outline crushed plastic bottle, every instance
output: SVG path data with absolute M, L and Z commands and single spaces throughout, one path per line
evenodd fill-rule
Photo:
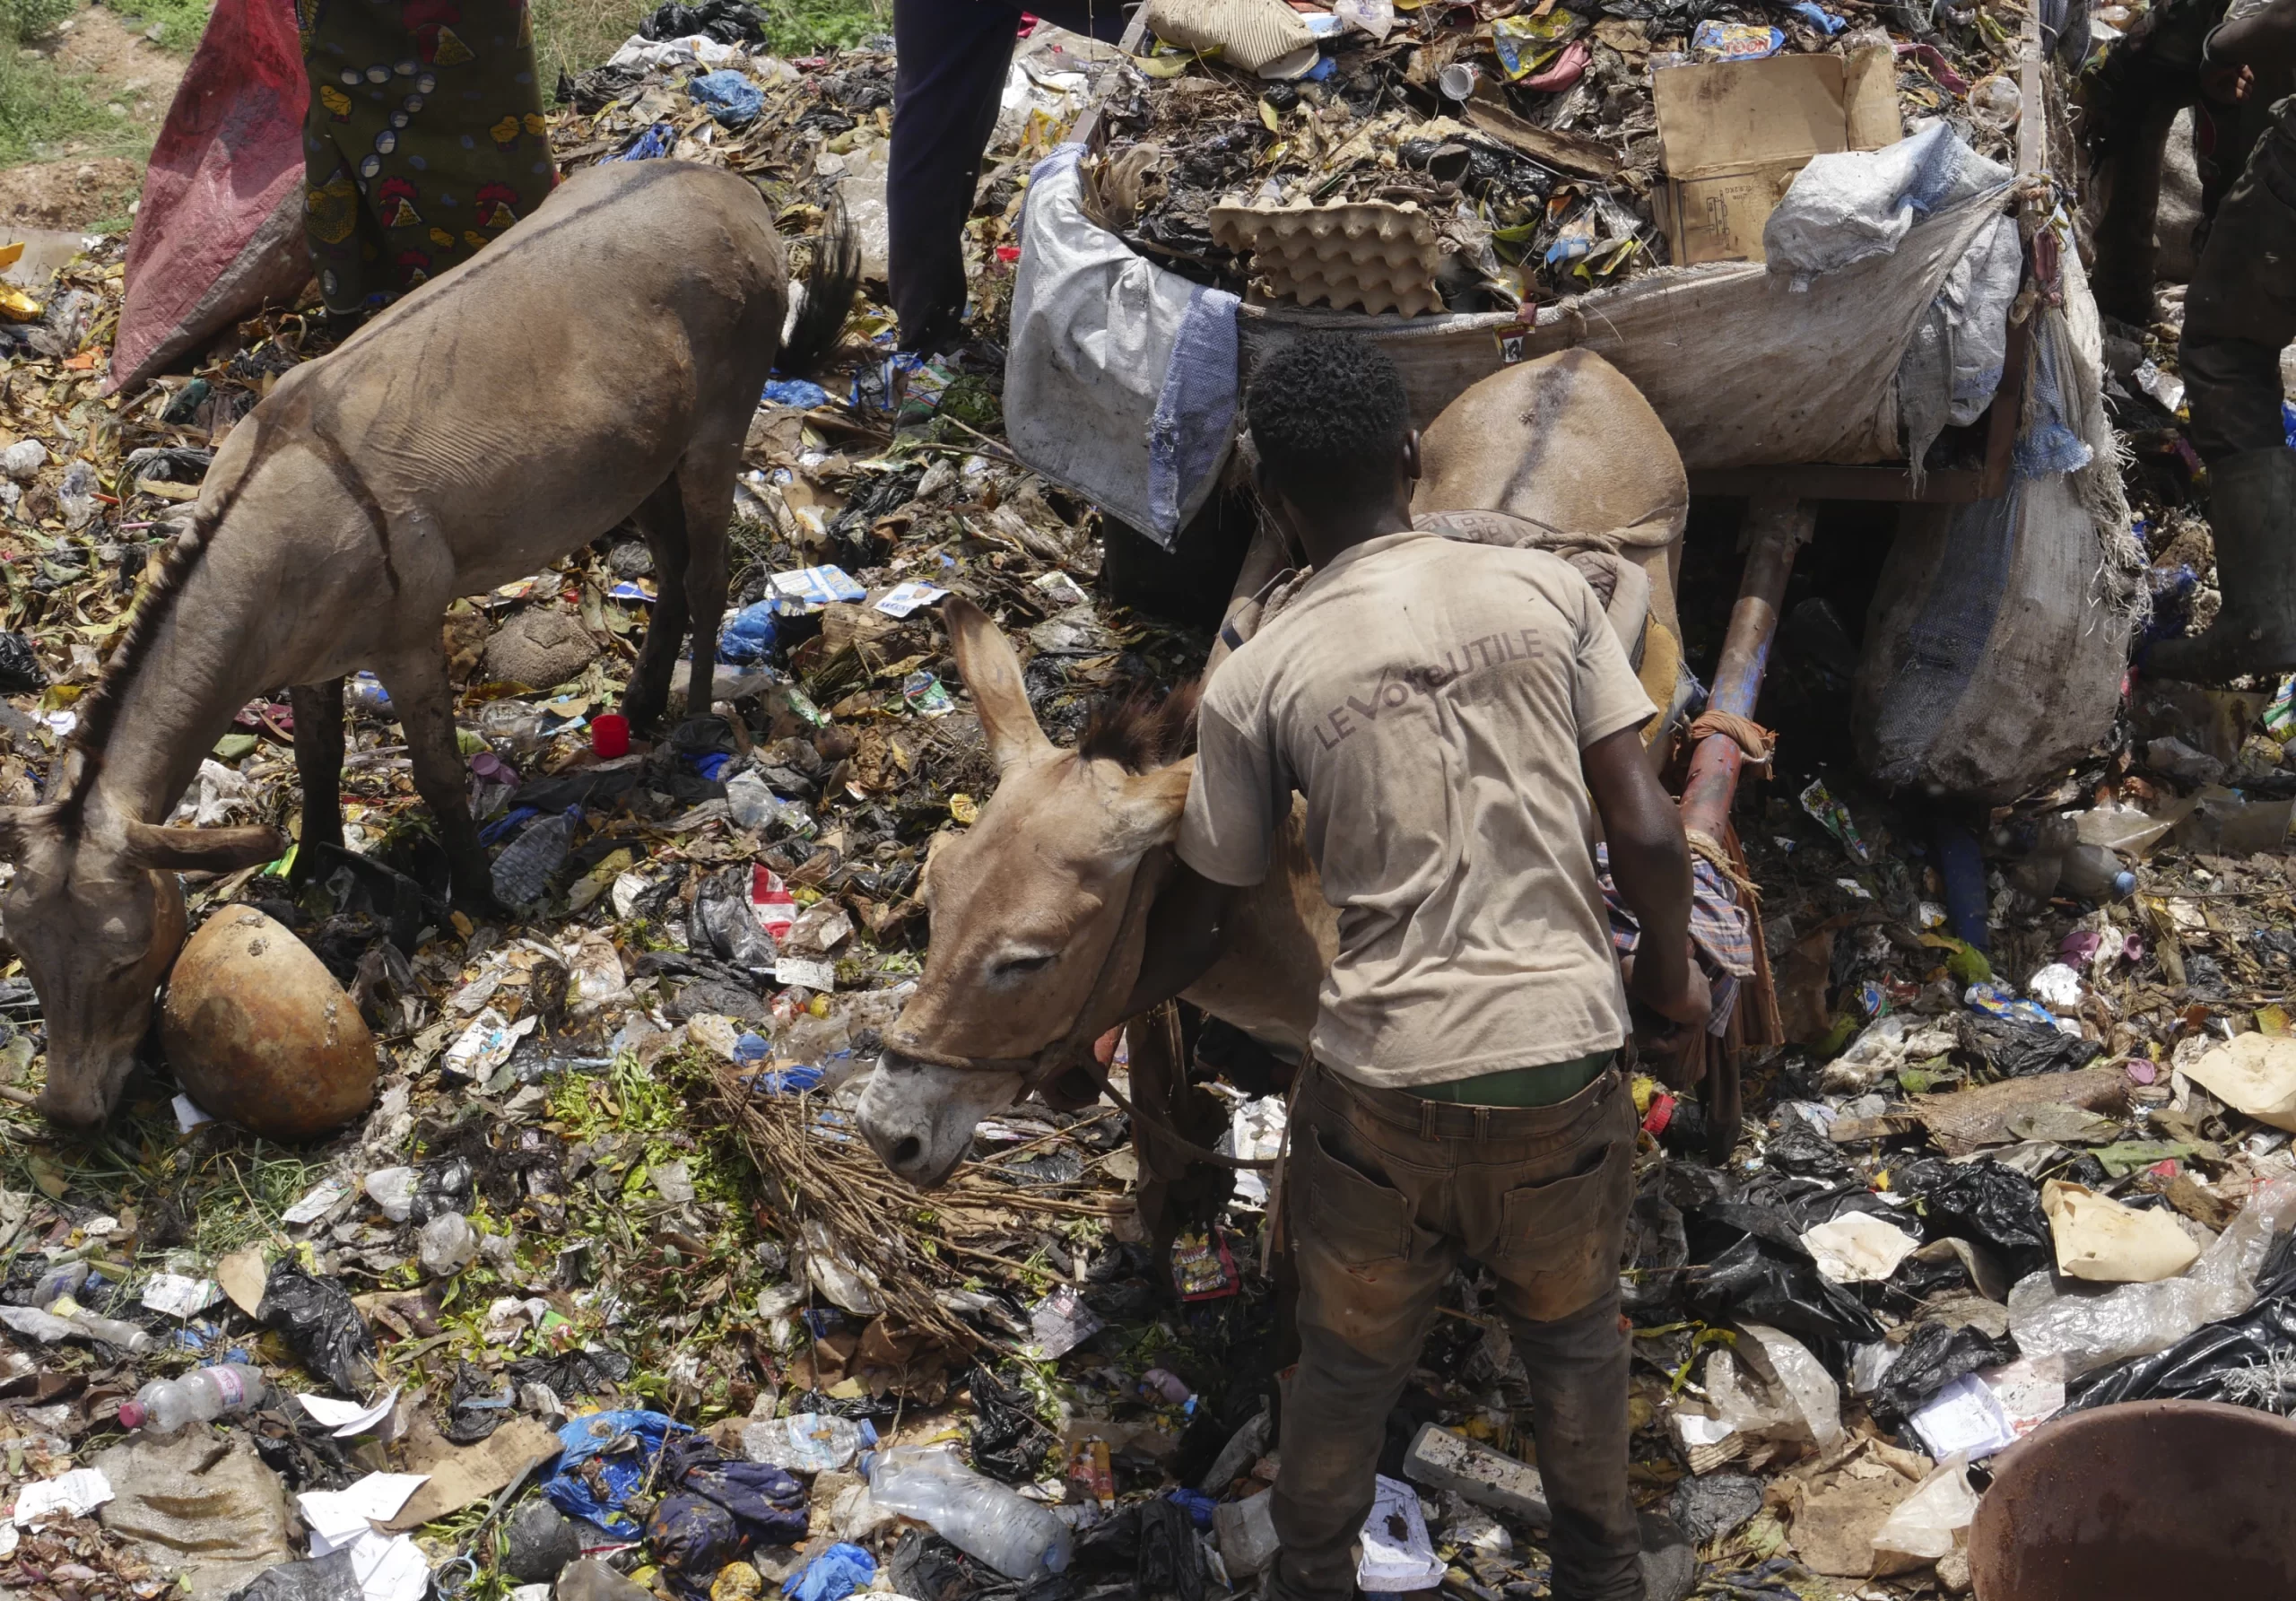
M 865 1420 L 859 1423 L 832 1414 L 802 1413 L 748 1424 L 742 1431 L 742 1448 L 750 1460 L 809 1475 L 844 1469 L 861 1450 L 874 1446 L 878 1439 L 873 1424 Z
M 196 1369 L 175 1379 L 158 1379 L 148 1383 L 117 1410 L 122 1428 L 145 1431 L 155 1435 L 174 1435 L 193 1423 L 209 1422 L 220 1416 L 258 1410 L 271 1399 L 272 1390 L 259 1370 L 245 1364 L 225 1363 Z
M 533 822 L 493 861 L 491 876 L 494 894 L 508 906 L 530 907 L 542 903 L 547 893 L 551 879 L 568 857 L 572 835 L 572 820 L 566 815 L 541 818 Z
M 951 1450 L 935 1448 L 907 1448 L 879 1453 L 870 1469 L 870 1495 L 878 1506 L 926 1523 L 940 1536 L 1011 1579 L 1022 1580 L 1065 1571 L 1074 1555 L 1074 1536 L 1065 1524 L 1049 1509 L 967 1468 Z

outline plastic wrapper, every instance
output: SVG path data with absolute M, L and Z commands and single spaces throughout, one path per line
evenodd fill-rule
M 2133 1401 L 2157 1399 L 2205 1400 L 2248 1405 L 2287 1415 L 2296 1412 L 2296 1235 L 2283 1236 L 2274 1249 L 2257 1300 L 2246 1313 L 2205 1325 L 2161 1352 L 2129 1361 L 2088 1379 L 2068 1404 L 2070 1411 Z
M 1708 1361 L 1706 1384 L 1719 1417 L 1737 1431 L 1761 1438 L 1804 1440 L 1826 1451 L 1843 1440 L 1839 1385 L 1807 1348 L 1780 1330 L 1760 1324 L 1742 1323 L 1735 1351 L 1718 1349 Z
M 282 1563 L 263 1572 L 230 1597 L 230 1601 L 363 1601 L 363 1592 L 353 1565 L 353 1551 L 347 1547 L 315 1560 Z
M 2012 1333 L 2028 1359 L 2059 1358 L 2069 1379 L 2116 1362 L 2167 1350 L 2205 1324 L 2239 1316 L 2256 1303 L 2256 1283 L 2274 1239 L 2296 1221 L 2296 1179 L 2277 1179 L 2258 1187 L 2248 1204 L 2185 1275 L 2151 1283 L 2121 1285 L 2100 1292 L 2059 1288 L 2046 1270 L 2020 1279 L 2008 1298 Z
M 2001 1257 L 2013 1275 L 2022 1275 L 2045 1266 L 2052 1260 L 2051 1235 L 2037 1189 L 2030 1179 L 2012 1169 L 1989 1160 L 1958 1164 L 1926 1159 L 1910 1163 L 1892 1176 L 1893 1188 L 1919 1196 L 1931 1233 L 1958 1236 L 1984 1245 Z
M 370 1333 L 345 1290 L 340 1285 L 283 1263 L 270 1268 L 257 1319 L 280 1332 L 307 1369 L 324 1377 L 339 1390 L 354 1396 L 364 1393 L 373 1379 L 377 1349 Z
M 1954 1551 L 1960 1531 L 1966 1529 L 1974 1517 L 1979 1497 L 1969 1482 L 1966 1462 L 1957 1457 L 1940 1465 L 1895 1509 L 1873 1537 L 1877 1573 L 1895 1572 L 1933 1562 Z
M 1889 1423 L 1900 1423 L 1952 1380 L 1982 1369 L 2005 1364 L 2015 1360 L 2019 1351 L 2009 1339 L 1992 1337 L 1972 1324 L 1952 1328 L 1941 1321 L 1920 1324 L 1902 1346 L 1872 1396 L 1871 1409 L 1876 1417 Z
M 693 951 L 713 954 L 736 966 L 755 972 L 772 969 L 778 954 L 774 938 L 767 933 L 751 905 L 752 869 L 745 865 L 723 868 L 700 881 L 688 916 L 688 944 Z

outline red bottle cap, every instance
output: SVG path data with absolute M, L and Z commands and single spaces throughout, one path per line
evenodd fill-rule
M 146 1410 L 143 1405 L 134 1400 L 122 1403 L 118 1409 L 117 1420 L 124 1429 L 134 1430 L 141 1428 L 146 1421 Z
M 601 760 L 613 760 L 627 754 L 631 745 L 631 729 L 628 718 L 619 714 L 598 715 L 590 720 L 593 753 Z

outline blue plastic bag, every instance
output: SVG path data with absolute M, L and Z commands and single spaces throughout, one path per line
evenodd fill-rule
M 743 666 L 761 664 L 770 658 L 778 643 L 773 602 L 769 599 L 746 607 L 721 626 L 718 638 L 718 660 L 723 663 Z
M 824 387 L 817 383 L 801 378 L 769 380 L 764 387 L 761 396 L 762 403 L 808 409 L 827 405 L 830 397 Z
M 783 1585 L 781 1593 L 796 1601 L 842 1601 L 857 1591 L 867 1589 L 874 1580 L 878 1564 L 868 1551 L 847 1542 L 831 1545 L 798 1573 L 792 1575 Z
M 643 1484 L 649 1464 L 672 1432 L 691 1432 L 690 1428 L 663 1414 L 641 1410 L 614 1410 L 569 1420 L 557 1431 L 563 1449 L 554 1475 L 544 1486 L 545 1497 L 565 1515 L 584 1519 L 619 1539 L 637 1541 L 644 1532 L 639 1523 L 622 1510 L 628 1498 Z M 583 1466 L 596 1460 L 596 1473 L 584 1474 Z
M 733 127 L 745 126 L 758 116 L 762 107 L 762 93 L 743 73 L 728 68 L 700 75 L 691 80 L 686 88 L 694 100 L 707 108 L 714 118 L 722 125 Z

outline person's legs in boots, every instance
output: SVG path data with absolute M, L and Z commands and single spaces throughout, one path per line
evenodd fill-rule
M 2205 680 L 2296 667 L 2296 455 L 2284 445 L 2280 352 L 2296 333 L 2296 278 L 2287 265 L 2296 258 L 2296 132 L 2290 128 L 2292 107 L 2284 102 L 2213 219 L 2189 297 L 2179 359 L 2190 399 L 2190 438 L 2210 473 L 2209 518 L 2216 553 L 2222 610 L 2205 634 L 2157 644 L 2144 661 L 2152 675 Z
M 1630 1337 L 1622 1327 L 1616 1287 L 1577 1315 L 1547 1323 L 1509 1315 L 1508 1327 L 1529 1381 L 1537 1463 L 1554 1518 L 1551 1537 L 1555 1601 L 1638 1601 L 1644 1596 L 1638 1518 L 1628 1484 Z
M 1285 1182 L 1286 1228 L 1299 1276 L 1300 1362 L 1283 1400 L 1278 1476 L 1271 1509 L 1280 1549 L 1271 1590 L 1282 1601 L 1349 1601 L 1354 1593 L 1356 1541 L 1375 1497 L 1374 1477 L 1387 1419 L 1416 1362 L 1442 1283 L 1457 1258 L 1453 1241 L 1415 1224 L 1416 1199 L 1387 1185 L 1369 1142 L 1352 1135 L 1344 1118 L 1311 1085 L 1302 1102 Z

